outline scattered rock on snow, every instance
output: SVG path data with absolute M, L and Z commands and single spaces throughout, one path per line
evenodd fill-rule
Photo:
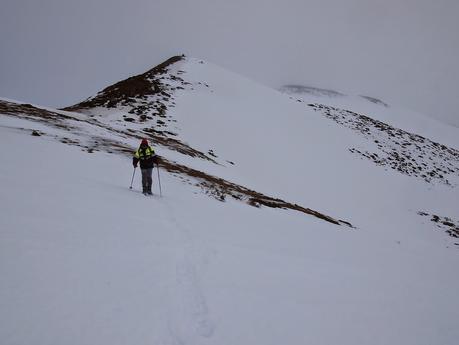
M 459 151 L 435 142 L 416 134 L 410 133 L 364 115 L 350 111 L 321 104 L 308 104 L 308 106 L 321 113 L 326 117 L 348 128 L 358 132 L 370 142 L 375 144 L 375 152 L 349 147 L 349 151 L 371 161 L 377 165 L 390 168 L 402 174 L 420 178 L 429 183 L 437 181 L 446 185 L 451 185 L 447 175 L 459 175 Z
M 459 221 L 455 221 L 448 217 L 442 217 L 434 214 L 430 215 L 429 213 L 423 211 L 419 211 L 418 215 L 426 217 L 430 217 L 430 221 L 436 224 L 437 228 L 438 228 L 445 231 L 448 235 L 454 238 L 459 238 Z

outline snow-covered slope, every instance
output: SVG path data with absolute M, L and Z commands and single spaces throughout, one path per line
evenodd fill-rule
M 7 344 L 280 344 L 454 344 L 459 335 L 455 322 L 459 316 L 456 294 L 459 284 L 456 272 L 459 261 L 458 179 L 459 163 L 455 138 L 442 141 L 442 127 L 430 128 L 431 133 L 412 130 L 424 127 L 422 121 L 397 110 L 398 120 L 406 122 L 406 127 L 387 120 L 394 109 L 369 102 L 364 113 L 358 100 L 345 106 L 321 95 L 319 100 L 294 99 L 203 61 L 189 58 L 174 58 L 151 70 L 110 87 L 84 102 L 59 111 L 7 101 L 0 101 L 2 216 L 0 220 L 0 340 Z M 160 171 L 164 197 L 147 198 L 128 189 L 132 173 L 129 157 L 140 137 L 149 136 L 162 159 Z M 431 176 L 422 174 L 442 169 Z
M 458 128 L 441 122 L 437 120 L 401 107 L 392 106 L 377 98 L 369 96 L 351 96 L 335 91 L 302 86 L 291 86 L 280 87 L 280 91 L 288 95 L 295 100 L 313 104 L 317 103 L 370 116 L 373 120 L 378 120 L 393 127 L 407 131 L 411 133 L 423 136 L 432 140 L 459 150 L 459 141 Z

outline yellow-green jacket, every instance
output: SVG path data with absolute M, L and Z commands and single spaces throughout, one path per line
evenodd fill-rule
M 140 162 L 140 168 L 142 169 L 146 169 L 153 168 L 154 166 L 155 160 L 156 162 L 155 151 L 149 146 L 145 146 L 141 145 L 137 151 L 135 151 L 133 158 L 133 163 L 134 167 L 136 167 L 138 162 Z

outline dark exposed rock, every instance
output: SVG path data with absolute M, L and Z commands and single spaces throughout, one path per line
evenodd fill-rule
M 144 73 L 119 82 L 106 88 L 97 95 L 82 102 L 69 107 L 64 108 L 63 110 L 74 111 L 99 107 L 113 108 L 119 106 L 122 102 L 122 105 L 126 105 L 134 103 L 139 98 L 145 98 L 150 95 L 161 94 L 163 91 L 162 84 L 158 77 L 166 72 L 167 67 L 183 59 L 183 56 L 176 56 L 171 58 L 159 65 Z
M 447 217 L 442 217 L 434 214 L 430 215 L 429 213 L 423 211 L 419 211 L 417 215 L 424 216 L 430 216 L 431 218 L 430 217 L 431 222 L 435 223 L 437 228 L 444 230 L 448 235 L 454 238 L 459 238 L 459 221 L 453 221 L 451 218 Z

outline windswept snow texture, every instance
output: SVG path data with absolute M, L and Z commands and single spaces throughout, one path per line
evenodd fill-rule
M 164 115 L 168 120 L 158 129 L 158 93 L 136 94 L 125 104 L 72 107 L 45 118 L 38 116 L 36 107 L 28 106 L 29 115 L 20 117 L 0 111 L 0 210 L 0 344 L 112 344 L 251 344 L 343 344 L 456 345 L 458 338 L 459 242 L 454 229 L 458 227 L 459 181 L 457 161 L 431 148 L 433 163 L 452 168 L 443 176 L 448 182 L 405 174 L 350 151 L 371 152 L 379 147 L 371 134 L 335 120 L 309 104 L 321 104 L 362 115 L 401 131 L 402 138 L 386 137 L 383 144 L 402 155 L 403 147 L 390 144 L 411 135 L 424 136 L 426 145 L 436 143 L 455 153 L 459 138 L 451 127 L 442 132 L 443 124 L 425 126 L 430 120 L 359 98 L 295 99 L 201 60 L 184 58 L 167 66 L 161 81 L 171 91 Z M 144 135 L 151 139 L 159 154 L 172 164 L 195 170 L 350 221 L 356 228 L 343 227 L 291 210 L 249 207 L 232 197 L 219 202 L 204 195 L 191 176 L 160 170 L 164 197 L 144 197 L 139 191 L 139 174 L 135 175 L 134 190 L 128 190 L 133 170 L 127 153 Z M 129 113 L 142 99 L 150 106 L 146 112 Z M 179 150 L 171 138 L 203 155 L 192 155 L 186 150 Z M 158 193 L 158 182 L 155 170 L 154 193 Z

